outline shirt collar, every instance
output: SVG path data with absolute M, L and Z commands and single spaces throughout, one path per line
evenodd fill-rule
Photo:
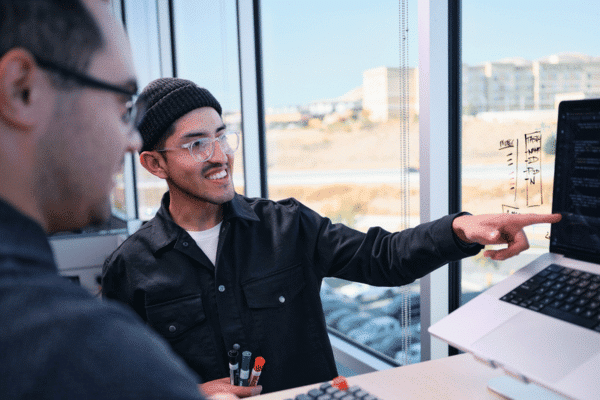
M 150 245 L 155 252 L 165 247 L 175 240 L 180 240 L 182 235 L 186 234 L 185 230 L 176 224 L 173 220 L 169 211 L 170 197 L 169 192 L 165 192 L 161 201 L 161 206 L 156 215 L 152 220 L 148 222 L 151 238 Z M 235 218 L 251 221 L 260 221 L 259 217 L 244 199 L 244 197 L 236 193 L 233 199 L 223 205 L 224 221 L 228 221 Z
M 4 200 L 0 199 L 0 257 L 16 257 L 22 259 L 37 261 L 56 269 L 53 254 L 46 233 L 40 225 L 35 221 L 22 213 Z
M 224 216 L 224 220 L 228 220 L 232 218 L 240 218 L 252 221 L 260 221 L 260 220 L 256 213 L 244 199 L 244 197 L 236 193 L 233 199 L 229 202 L 225 203 Z

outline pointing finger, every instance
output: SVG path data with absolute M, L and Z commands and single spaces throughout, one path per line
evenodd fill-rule
M 555 223 L 561 221 L 562 215 L 557 213 L 555 214 L 526 214 L 514 215 L 516 222 L 524 226 L 542 223 Z

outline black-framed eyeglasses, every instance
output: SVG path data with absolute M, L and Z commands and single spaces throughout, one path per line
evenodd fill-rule
M 33 55 L 36 62 L 42 68 L 57 73 L 66 79 L 70 79 L 83 86 L 107 91 L 127 96 L 130 98 L 126 103 L 126 111 L 122 118 L 123 122 L 127 125 L 137 128 L 145 111 L 145 101 L 134 101 L 138 91 L 124 87 L 115 85 L 81 73 L 60 65 L 52 61 Z

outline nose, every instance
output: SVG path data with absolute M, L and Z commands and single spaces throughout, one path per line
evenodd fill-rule
M 213 141 L 213 151 L 212 155 L 209 160 L 210 162 L 215 163 L 219 163 L 223 164 L 227 163 L 228 159 L 226 154 L 222 151 L 219 141 L 215 141 L 214 143 Z

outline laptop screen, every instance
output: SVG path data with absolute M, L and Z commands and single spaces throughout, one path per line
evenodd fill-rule
M 564 215 L 561 221 L 551 227 L 550 252 L 563 254 L 570 258 L 600 263 L 600 99 L 589 99 L 591 100 L 562 101 L 559 106 L 556 141 L 555 173 L 552 211 Z

